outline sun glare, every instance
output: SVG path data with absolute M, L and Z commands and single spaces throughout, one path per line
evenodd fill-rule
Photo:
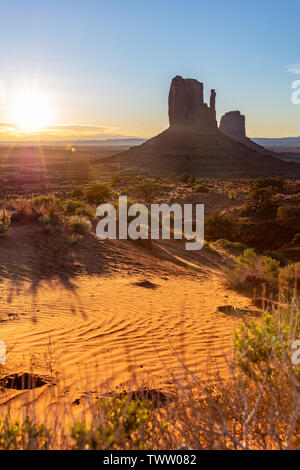
M 20 130 L 26 132 L 33 132 L 41 129 L 51 121 L 52 117 L 52 106 L 46 93 L 43 93 L 37 90 L 23 90 L 16 93 L 13 100 L 12 109 L 12 113 L 13 119 L 17 124 Z

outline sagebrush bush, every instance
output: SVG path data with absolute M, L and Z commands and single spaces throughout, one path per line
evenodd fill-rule
M 1 215 L 0 216 L 0 236 L 7 236 L 10 232 L 10 217 L 4 213 Z
M 233 242 L 226 239 L 218 239 L 215 243 L 216 246 L 224 249 L 228 251 L 233 251 L 231 252 L 238 253 L 243 251 L 248 248 L 246 246 L 246 245 L 240 242 Z
M 287 260 L 284 254 L 276 251 L 268 250 L 263 252 L 264 255 L 272 258 L 278 261 L 281 267 L 286 265 L 287 264 Z
M 144 449 L 146 446 L 147 437 L 150 437 L 150 425 L 152 420 L 151 413 L 151 402 L 144 400 L 128 400 L 127 396 L 120 397 L 116 396 L 106 399 L 101 399 L 97 405 L 97 424 L 94 426 L 86 426 L 83 422 L 79 422 L 74 425 L 71 431 L 71 436 L 75 442 L 73 446 L 74 449 L 91 450 L 111 449 L 126 448 Z
M 227 239 L 231 241 L 236 241 L 239 237 L 240 231 L 240 227 L 237 221 L 236 221 L 231 217 L 227 215 L 215 212 L 205 220 L 205 235 L 208 240 Z
M 279 192 L 284 190 L 285 186 L 285 179 L 282 177 L 272 177 L 270 178 L 259 178 L 254 182 L 254 186 L 258 187 L 259 188 L 271 188 L 275 191 Z
M 82 235 L 78 233 L 72 233 L 70 237 L 68 239 L 68 243 L 71 245 L 76 245 L 80 243 L 82 239 Z
M 40 214 L 47 215 L 52 214 L 59 213 L 63 212 L 63 205 L 62 200 L 54 196 L 52 196 L 40 195 L 30 200 L 30 204 L 31 208 Z
M 11 420 L 9 416 L 4 419 L 0 418 L 0 450 L 47 450 L 51 449 L 51 444 L 53 440 L 54 433 L 46 426 L 35 423 L 27 417 L 23 422 L 16 420 Z
M 108 187 L 102 184 L 97 184 L 87 189 L 85 194 L 86 198 L 89 203 L 93 203 L 98 205 L 107 201 L 110 195 L 110 191 Z
M 278 206 L 278 202 L 275 198 L 275 191 L 272 186 L 262 187 L 254 185 L 250 191 L 248 195 L 248 200 L 246 208 L 242 209 L 240 213 L 241 216 L 246 215 L 255 215 L 260 217 L 275 218 Z
M 90 220 L 86 217 L 85 216 L 73 215 L 74 216 L 69 216 L 67 219 L 67 224 L 70 229 L 75 232 L 80 234 L 84 234 L 90 231 L 91 231 L 91 224 Z
M 67 214 L 81 215 L 91 217 L 95 216 L 94 215 L 94 211 L 92 207 L 84 202 L 76 200 L 69 199 L 67 200 L 66 200 L 64 205 L 64 209 Z
M 145 200 L 147 202 L 152 202 L 155 198 L 156 197 L 160 195 L 164 192 L 166 188 L 162 185 L 155 183 L 151 181 L 144 181 L 144 182 L 136 184 L 135 186 L 130 186 L 128 189 L 129 192 L 133 194 L 136 198 Z
M 253 248 L 247 248 L 242 255 L 238 256 L 237 261 L 238 266 L 234 269 L 224 268 L 225 282 L 231 287 L 241 287 L 246 282 L 256 284 L 261 284 L 265 282 L 271 286 L 275 287 L 277 283 L 280 265 L 279 261 L 268 256 L 261 256 L 257 254 Z
M 279 280 L 281 285 L 285 288 L 298 290 L 300 287 L 300 262 L 296 262 L 298 263 L 293 263 L 286 266 L 280 269 L 279 274 Z
M 76 188 L 72 191 L 71 196 L 71 197 L 75 199 L 80 198 L 81 198 L 85 195 L 84 194 L 83 190 L 79 188 Z

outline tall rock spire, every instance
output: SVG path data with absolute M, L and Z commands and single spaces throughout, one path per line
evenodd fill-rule
M 180 76 L 176 76 L 171 83 L 169 94 L 169 118 L 170 126 L 188 126 L 202 128 L 210 127 L 215 128 L 217 127 L 216 119 L 215 100 L 216 95 L 215 90 L 211 90 L 210 107 L 204 102 L 203 89 L 203 84 L 194 79 L 184 79 Z

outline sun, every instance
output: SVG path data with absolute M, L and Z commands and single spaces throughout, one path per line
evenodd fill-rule
M 29 133 L 37 131 L 41 129 L 45 126 L 50 123 L 52 116 L 52 106 L 48 95 L 38 90 L 30 89 L 26 90 L 21 90 L 16 93 L 13 99 L 12 108 L 12 116 L 21 131 Z

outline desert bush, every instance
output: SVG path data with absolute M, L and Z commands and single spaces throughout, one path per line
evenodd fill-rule
M 0 450 L 47 450 L 51 449 L 51 445 L 53 438 L 53 433 L 49 428 L 43 425 L 37 424 L 28 418 L 26 418 L 23 422 L 13 421 L 8 417 L 4 419 L 0 418 Z
M 70 237 L 68 239 L 68 243 L 71 245 L 78 245 L 81 241 L 82 239 L 82 235 L 78 233 L 72 233 Z
M 278 219 L 282 219 L 292 217 L 300 216 L 300 206 L 279 206 L 277 210 L 277 214 L 276 215 Z
M 248 248 L 241 242 L 233 242 L 226 239 L 218 239 L 215 243 L 216 246 L 224 249 L 229 251 L 236 252 L 241 252 Z
M 97 407 L 97 421 L 96 426 L 90 427 L 81 422 L 75 424 L 72 429 L 71 435 L 75 443 L 73 449 L 92 450 L 128 448 L 135 449 L 143 449 L 150 434 L 151 415 L 150 411 L 151 405 L 151 401 L 141 400 L 129 400 L 127 396 L 120 397 L 117 396 L 100 400 Z
M 235 332 L 234 338 L 235 352 L 236 352 L 235 359 L 238 366 L 246 373 L 257 379 L 264 378 L 266 374 L 277 373 L 278 363 L 286 361 L 290 362 L 293 341 L 300 333 L 300 320 L 299 309 L 295 308 L 291 303 L 287 307 L 283 308 L 273 309 L 273 311 L 264 313 L 259 323 L 252 319 L 249 321 L 244 321 Z M 297 374 L 300 373 L 300 366 L 294 364 L 294 370 Z
M 135 198 L 140 199 L 140 198 L 146 201 L 147 202 L 151 202 L 158 196 L 164 192 L 165 190 L 164 186 L 157 183 L 155 183 L 151 181 L 144 181 L 146 182 L 139 183 L 134 186 L 129 187 L 128 190 L 130 192 L 134 195 Z
M 233 269 L 225 268 L 223 270 L 226 284 L 234 288 L 242 287 L 245 283 L 258 284 L 266 283 L 271 286 L 276 286 L 278 278 L 280 264 L 277 260 L 268 256 L 261 256 L 256 253 L 254 249 L 248 247 L 237 259 L 237 267 Z
M 59 213 L 63 212 L 63 205 L 62 201 L 58 198 L 54 196 L 52 196 L 40 195 L 30 200 L 30 205 L 33 210 L 40 214 L 47 215 L 52 214 Z
M 50 215 L 44 215 L 40 217 L 40 221 L 42 225 L 42 230 L 47 233 L 56 234 L 62 233 L 63 231 L 63 223 L 61 219 L 57 216 L 54 214 Z
M 227 239 L 231 241 L 235 241 L 239 237 L 240 229 L 239 224 L 231 217 L 227 215 L 215 212 L 211 216 L 206 219 L 205 224 L 205 236 L 208 240 Z
M 260 277 L 267 280 L 272 280 L 278 276 L 279 268 L 279 262 L 273 258 L 264 255 L 262 256 L 257 255 L 254 249 L 248 247 L 243 253 L 243 254 L 239 256 L 237 260 L 238 264 L 244 267 L 248 268 L 250 277 L 252 275 Z
M 194 187 L 194 192 L 201 193 L 205 193 L 209 192 L 209 187 L 203 184 L 199 184 Z
M 84 202 L 76 200 L 69 199 L 65 202 L 64 207 L 64 209 L 67 214 L 81 215 L 89 217 L 93 217 L 94 215 L 94 211 L 92 207 Z
M 91 231 L 91 224 L 90 220 L 86 217 L 85 216 L 73 215 L 74 216 L 69 216 L 67 219 L 67 224 L 70 229 L 75 233 L 84 234 L 90 231 Z
M 285 186 L 285 179 L 282 177 L 276 177 L 272 178 L 259 178 L 254 182 L 254 186 L 258 188 L 271 188 L 275 191 L 278 192 L 284 190 Z
M 296 290 L 300 288 L 300 262 L 296 262 L 298 263 L 292 263 L 286 266 L 281 268 L 279 272 L 279 277 L 280 285 L 284 287 L 285 288 L 292 289 L 296 289 Z
M 204 247 L 208 252 L 216 254 L 217 253 L 215 249 L 211 244 L 212 243 L 210 243 L 206 241 L 204 241 Z
M 97 184 L 87 189 L 85 194 L 86 198 L 89 203 L 93 203 L 98 205 L 103 203 L 107 201 L 110 195 L 110 192 L 108 187 L 104 185 L 100 184 Z
M 4 213 L 3 212 L 1 216 L 0 214 L 0 236 L 7 236 L 10 232 L 10 226 L 11 220 L 10 222 L 10 217 Z
M 263 254 L 268 257 L 270 257 L 278 261 L 281 267 L 286 265 L 287 263 L 286 257 L 285 257 L 283 253 L 277 252 L 278 251 L 267 250 L 266 252 L 265 250 Z
M 82 189 L 78 188 L 76 188 L 72 191 L 71 196 L 74 200 L 75 199 L 84 197 L 84 193 Z
M 246 207 L 243 212 L 241 210 L 240 215 L 256 215 L 256 216 L 272 218 L 276 216 L 277 209 L 278 207 L 278 203 L 274 197 L 275 192 L 273 187 L 266 187 L 254 186 L 250 191 L 248 195 L 248 201 Z

